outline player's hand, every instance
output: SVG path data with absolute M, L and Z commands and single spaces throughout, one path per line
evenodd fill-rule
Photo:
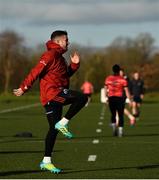
M 129 107 L 131 108 L 133 103 L 131 98 L 130 100 L 129 98 Z
M 71 61 L 72 62 L 76 64 L 78 64 L 80 61 L 80 57 L 78 53 L 76 52 L 74 52 L 73 55 L 70 55 Z
M 16 96 L 22 96 L 24 93 L 22 89 L 20 88 L 16 89 L 13 89 L 13 94 Z
M 143 93 L 142 95 L 141 93 L 140 98 L 143 99 L 144 97 Z

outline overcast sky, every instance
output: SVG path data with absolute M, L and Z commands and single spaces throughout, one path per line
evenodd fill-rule
M 71 42 L 75 42 L 84 45 L 101 46 L 105 46 L 112 42 L 112 40 L 119 36 L 133 37 L 137 36 L 140 32 L 148 32 L 152 34 L 156 41 L 156 45 L 159 46 L 159 0 L 0 0 L 0 32 L 6 29 L 11 29 L 15 30 L 25 37 L 28 46 L 34 46 L 39 43 L 43 43 L 49 39 L 51 32 L 57 29 L 67 30 L 69 34 L 70 40 Z

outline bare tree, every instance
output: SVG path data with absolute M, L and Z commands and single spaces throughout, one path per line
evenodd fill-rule
M 0 34 L 0 64 L 1 74 L 3 74 L 4 80 L 3 78 L 4 89 L 4 93 L 6 93 L 8 92 L 11 79 L 11 75 L 12 76 L 14 72 L 14 68 L 20 58 L 20 54 L 21 54 L 23 38 L 21 37 L 16 33 L 12 31 L 5 31 L 1 33 Z
M 142 54 L 142 59 L 143 61 L 147 61 L 149 58 L 154 47 L 154 38 L 150 35 L 152 34 L 146 33 L 140 33 L 136 38 L 134 42 L 135 42 L 135 44 L 138 49 Z

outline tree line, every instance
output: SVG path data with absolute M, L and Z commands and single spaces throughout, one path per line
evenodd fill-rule
M 147 91 L 159 91 L 159 54 L 158 50 L 154 45 L 155 41 L 151 34 L 147 33 L 142 33 L 135 37 L 136 38 L 120 37 L 116 38 L 110 45 L 104 48 L 83 47 L 77 44 L 72 44 L 69 50 L 65 55 L 66 59 L 69 59 L 69 54 L 75 50 L 77 50 L 81 57 L 81 64 L 80 68 L 75 75 L 71 78 L 71 88 L 76 89 L 80 89 L 81 84 L 86 80 L 92 82 L 94 86 L 95 92 L 99 92 L 103 86 L 105 77 L 112 73 L 110 68 L 115 64 L 119 64 L 125 71 L 127 75 L 131 78 L 133 71 L 139 71 L 141 75 L 144 80 Z M 37 63 L 42 53 L 45 49 L 45 45 L 40 45 L 35 48 L 29 48 L 25 46 L 25 42 L 24 37 L 21 36 L 16 32 L 9 30 L 7 30 L 0 33 L 0 93 L 6 94 L 11 92 L 13 88 L 16 88 L 22 81 L 29 72 L 33 66 Z M 34 86 L 33 91 L 38 91 L 38 83 L 35 83 L 35 88 Z

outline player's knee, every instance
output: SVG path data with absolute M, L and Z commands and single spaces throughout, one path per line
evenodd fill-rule
M 85 105 L 88 101 L 88 98 L 85 94 L 83 98 L 84 103 Z
M 88 99 L 88 97 L 84 94 L 83 93 L 80 97 L 80 99 L 81 103 L 85 105 L 87 103 Z

